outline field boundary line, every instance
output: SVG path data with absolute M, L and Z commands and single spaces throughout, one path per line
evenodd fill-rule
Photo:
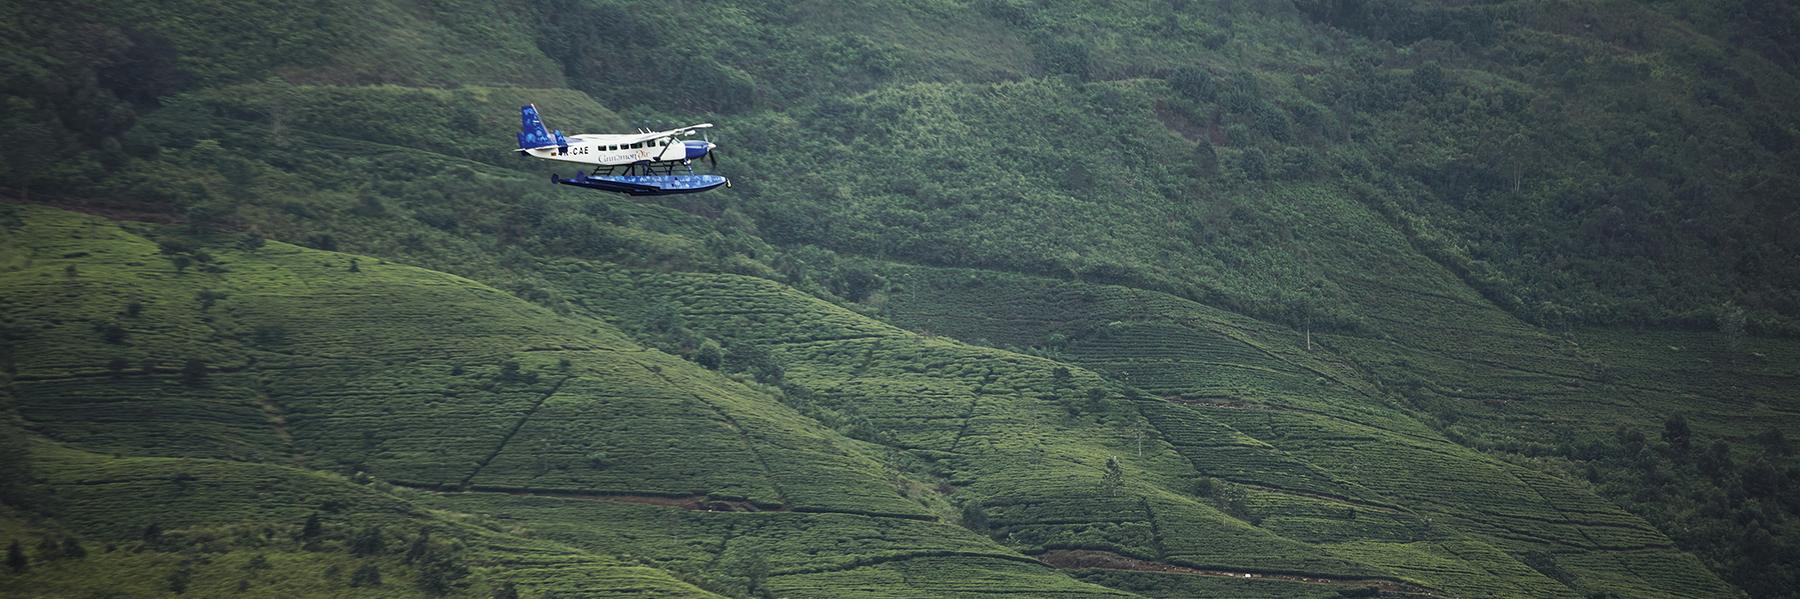
M 472 480 L 501 453 L 510 441 L 524 425 L 541 407 L 549 398 L 557 393 L 575 375 L 569 375 L 561 379 L 533 403 L 529 410 L 518 419 L 510 430 L 502 437 L 497 445 L 487 456 L 480 460 L 474 469 L 459 482 L 459 486 L 465 488 L 469 487 Z
M 705 406 L 737 432 L 746 449 L 756 460 L 767 478 L 767 482 L 775 493 L 783 509 L 788 509 L 791 503 L 774 472 L 743 426 L 738 421 L 722 408 L 709 401 L 699 393 L 677 383 L 658 368 L 654 368 L 650 365 L 634 362 L 673 388 L 684 392 L 697 402 Z

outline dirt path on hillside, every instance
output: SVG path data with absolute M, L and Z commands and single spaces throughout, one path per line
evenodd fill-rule
M 1203 569 L 1137 559 L 1110 552 L 1093 550 L 1051 550 L 1035 557 L 1041 562 L 1062 569 L 1096 568 L 1184 574 L 1245 579 L 1277 580 L 1309 584 L 1372 587 L 1388 593 L 1428 596 L 1437 596 L 1436 592 L 1423 587 L 1384 579 L 1352 578 L 1342 578 L 1296 574 L 1280 574 Z

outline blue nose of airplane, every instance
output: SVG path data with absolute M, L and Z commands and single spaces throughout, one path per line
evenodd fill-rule
M 697 159 L 703 157 L 717 145 L 706 141 L 694 141 L 690 140 L 684 142 L 686 154 L 685 158 L 689 160 Z

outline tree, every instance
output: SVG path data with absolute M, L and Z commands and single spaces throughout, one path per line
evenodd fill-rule
M 25 433 L 16 426 L 11 418 L 0 418 L 0 504 L 22 507 L 31 502 L 35 494 L 32 486 L 35 479 L 30 458 L 30 446 L 25 437 Z
M 79 559 L 86 557 L 87 552 L 75 537 L 68 537 L 63 540 L 62 547 L 62 553 L 64 557 Z
M 1629 458 L 1635 457 L 1644 447 L 1646 441 L 1645 435 L 1641 432 L 1622 424 L 1615 429 L 1615 437 L 1621 450 L 1622 457 Z
M 115 323 L 95 323 L 94 329 L 101 334 L 103 340 L 107 343 L 116 345 L 125 343 L 127 335 L 126 330 L 121 326 Z
M 52 537 L 45 536 L 40 538 L 37 548 L 37 554 L 40 560 L 47 561 L 57 559 L 59 556 L 60 543 Z
M 1202 476 L 1194 481 L 1194 494 L 1203 497 L 1212 497 L 1216 495 L 1218 491 L 1218 484 L 1210 477 Z
M 18 540 L 14 539 L 9 546 L 7 557 L 7 565 L 13 572 L 18 573 L 23 572 L 29 568 L 29 559 L 26 555 L 23 548 Z
M 1105 468 L 1105 472 L 1102 478 L 1102 486 L 1109 493 L 1117 493 L 1122 489 L 1123 481 L 1123 472 L 1121 464 L 1114 455 L 1108 458 Z
M 758 382 L 774 385 L 779 385 L 784 376 L 784 369 L 773 358 L 766 348 L 750 343 L 734 343 L 727 348 L 723 357 L 723 364 L 729 370 L 750 373 Z
M 984 509 L 978 501 L 970 501 L 963 506 L 961 513 L 961 522 L 964 527 L 980 532 L 986 532 L 991 525 Z
M 853 302 L 861 302 L 887 285 L 887 281 L 881 276 L 861 267 L 850 267 L 840 273 L 835 290 L 843 297 Z
M 1192 100 L 1199 102 L 1211 102 L 1217 98 L 1218 87 L 1211 74 L 1204 69 L 1197 66 L 1185 65 L 1177 68 L 1173 74 L 1169 77 L 1168 82 L 1174 90 Z
M 442 596 L 449 593 L 456 581 L 468 575 L 468 569 L 456 561 L 453 556 L 445 555 L 437 555 L 425 560 L 419 575 L 419 586 L 426 594 L 433 596 Z
M 305 521 L 301 533 L 301 539 L 308 541 L 313 541 L 318 539 L 322 534 L 322 523 L 318 512 L 312 512 Z
M 1691 430 L 1684 416 L 1677 414 L 1666 419 L 1664 423 L 1663 440 L 1679 451 L 1685 452 L 1689 450 L 1691 439 Z
M 513 581 L 507 581 L 492 591 L 492 599 L 519 599 L 519 594 Z
M 1090 413 L 1099 414 L 1105 412 L 1107 407 L 1105 401 L 1107 394 L 1103 388 L 1097 387 L 1089 389 L 1086 394 L 1086 400 L 1085 411 Z
M 187 590 L 192 578 L 192 573 L 189 566 L 183 565 L 169 574 L 166 579 L 166 583 L 169 590 L 175 594 L 182 594 Z
M 1746 325 L 1746 315 L 1743 308 L 1727 301 L 1719 309 L 1717 320 L 1720 333 L 1725 336 L 1729 347 L 1734 351 L 1742 348 Z
M 188 386 L 199 386 L 205 383 L 208 375 L 207 365 L 204 361 L 197 359 L 188 359 L 184 364 L 181 373 L 181 379 L 183 383 Z
M 163 530 L 159 523 L 151 523 L 144 528 L 141 534 L 144 543 L 151 546 L 155 546 L 160 545 L 163 540 Z
M 1753 462 L 1745 466 L 1740 474 L 1744 490 L 1752 496 L 1761 497 L 1767 497 L 1772 496 L 1781 489 L 1781 478 L 1779 473 L 1770 462 L 1760 457 Z
M 402 563 L 411 564 L 422 561 L 429 556 L 429 551 L 430 535 L 429 528 L 422 527 L 414 541 L 409 548 Z
M 349 552 L 356 556 L 370 556 L 380 554 L 385 548 L 384 536 L 379 526 L 371 526 L 366 528 L 353 537 L 350 543 Z
M 1443 68 L 1435 62 L 1423 65 L 1415 69 L 1411 76 L 1412 83 L 1422 92 L 1429 95 L 1439 95 L 1448 90 L 1450 82 Z
M 721 366 L 723 359 L 723 350 L 719 343 L 709 338 L 702 342 L 695 356 L 695 362 L 709 369 L 716 370 Z
M 1733 466 L 1729 445 L 1724 440 L 1715 440 L 1706 452 L 1699 457 L 1697 464 L 1702 473 L 1706 474 L 1714 479 L 1719 480 L 1728 475 Z
M 1785 456 L 1791 453 L 1792 449 L 1782 431 L 1777 428 L 1772 428 L 1751 438 L 1753 441 L 1763 446 L 1765 452 L 1774 456 Z

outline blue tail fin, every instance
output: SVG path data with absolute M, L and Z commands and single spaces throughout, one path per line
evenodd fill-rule
M 542 148 L 551 146 L 566 147 L 568 143 L 562 132 L 556 131 L 553 136 L 543 124 L 534 105 L 526 105 L 521 108 L 521 131 L 518 135 L 519 150 Z

